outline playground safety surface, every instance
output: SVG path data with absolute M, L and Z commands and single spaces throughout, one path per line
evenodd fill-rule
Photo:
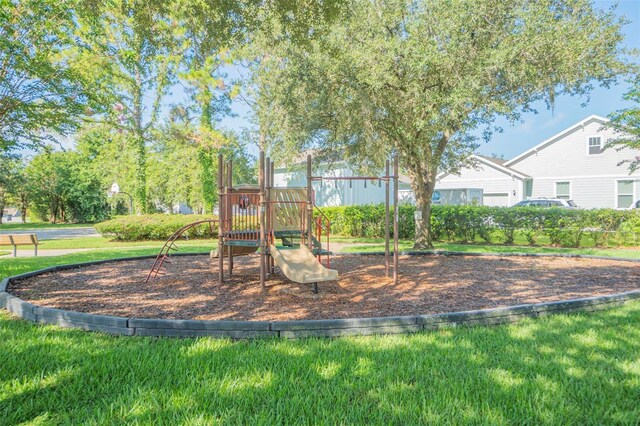
M 234 274 L 220 286 L 216 272 L 212 272 L 208 255 L 174 257 L 161 276 L 145 285 L 144 280 L 154 259 L 119 261 L 48 273 L 10 283 L 9 291 L 17 297 L 40 306 L 90 313 L 134 318 L 221 320 L 280 320 L 348 318 L 427 314 L 481 309 L 597 296 L 637 289 L 640 281 L 640 269 L 637 263 L 616 260 L 564 257 L 494 256 L 400 256 L 400 277 L 398 285 L 385 276 L 384 257 L 377 255 L 336 255 L 331 258 L 331 267 L 339 271 L 340 281 L 319 283 L 319 295 L 311 295 L 311 286 L 289 282 L 278 270 L 267 283 L 267 292 L 260 292 L 257 255 L 234 258 Z

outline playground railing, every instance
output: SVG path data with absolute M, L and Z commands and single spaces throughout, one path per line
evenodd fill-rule
M 323 235 L 326 241 L 325 251 L 319 250 L 317 255 L 318 261 L 322 263 L 322 257 L 324 253 L 325 259 L 325 265 L 328 269 L 330 266 L 330 259 L 329 255 L 330 251 L 330 241 L 331 223 L 329 219 L 318 207 L 314 205 L 315 210 L 316 214 L 315 218 L 316 238 L 320 243 L 322 247 L 323 243 Z
M 233 192 L 222 195 L 223 201 L 220 205 L 226 206 L 222 223 L 222 228 L 226 241 L 255 241 L 259 240 L 259 216 L 258 212 L 260 199 L 259 194 L 254 193 Z

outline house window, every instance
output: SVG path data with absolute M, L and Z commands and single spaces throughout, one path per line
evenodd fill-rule
M 555 185 L 556 198 L 569 200 L 571 197 L 571 183 L 568 181 L 565 181 L 561 182 L 556 182 Z
M 634 196 L 634 180 L 617 180 L 617 208 L 626 208 L 630 207 L 633 202 Z
M 602 140 L 600 136 L 594 136 L 588 138 L 588 155 L 592 155 L 599 154 L 602 152 Z

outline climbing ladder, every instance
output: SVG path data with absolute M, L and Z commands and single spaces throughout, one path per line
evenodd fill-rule
M 156 278 L 160 271 L 164 263 L 171 263 L 169 258 L 172 251 L 178 251 L 178 248 L 175 242 L 179 238 L 188 230 L 201 224 L 208 223 L 212 234 L 215 228 L 214 223 L 217 228 L 218 220 L 216 219 L 212 219 L 210 220 L 204 220 L 193 222 L 184 226 L 175 232 L 168 238 L 157 256 L 153 265 L 147 276 L 145 283 L 148 283 L 151 278 Z

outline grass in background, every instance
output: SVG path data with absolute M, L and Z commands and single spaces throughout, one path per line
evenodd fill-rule
M 39 229 L 52 228 L 70 228 L 93 227 L 95 224 L 53 224 L 46 222 L 11 223 L 6 223 L 0 224 L 0 231 L 19 230 Z
M 633 259 L 640 258 L 640 251 L 636 248 L 630 248 L 626 249 L 622 248 L 564 248 L 532 246 L 515 246 L 480 244 L 442 243 L 434 243 L 434 249 L 459 252 L 503 253 L 535 253 L 558 254 L 577 254 L 629 258 Z M 384 244 L 354 244 L 354 245 L 343 247 L 342 252 L 379 252 L 384 251 Z M 399 244 L 400 251 L 412 251 L 413 243 L 404 241 Z
M 413 335 L 326 339 L 278 340 L 232 342 L 227 340 L 110 337 L 105 335 L 29 324 L 0 311 L 0 423 L 11 424 L 26 422 L 37 424 L 81 423 L 102 424 L 125 423 L 207 424 L 218 423 L 257 424 L 280 424 L 290 422 L 340 424 L 442 424 L 635 424 L 640 416 L 640 358 L 640 303 L 636 302 L 619 309 L 588 315 L 560 315 L 491 328 L 454 329 Z
M 15 258 L 11 257 L 0 258 L 0 279 L 6 277 L 51 266 L 61 265 L 107 259 L 113 259 L 149 255 L 157 255 L 159 248 L 140 248 L 133 247 L 127 248 L 85 251 L 71 254 L 51 257 L 21 257 Z M 209 245 L 193 245 L 185 247 L 180 246 L 180 253 L 200 253 L 209 252 L 213 247 Z
M 159 250 L 165 242 L 165 240 L 128 241 L 115 241 L 105 237 L 81 237 L 70 239 L 41 240 L 40 249 L 67 249 L 94 248 L 109 249 L 123 247 L 155 247 Z M 176 242 L 179 248 L 187 246 L 199 245 L 200 246 L 217 246 L 217 240 L 209 239 L 191 239 L 189 240 L 181 239 Z

